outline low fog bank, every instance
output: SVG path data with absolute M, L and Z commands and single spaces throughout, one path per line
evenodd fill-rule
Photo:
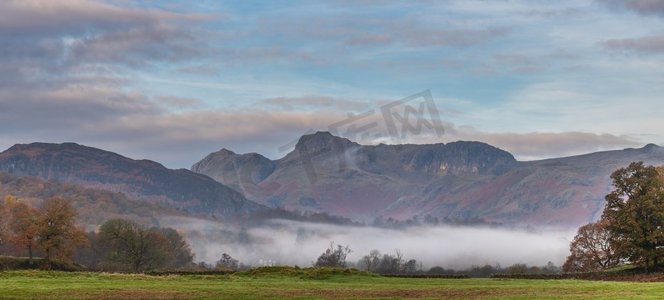
M 401 229 L 388 229 L 372 227 L 359 227 L 309 223 L 280 220 L 273 220 L 260 227 L 246 228 L 237 228 L 216 222 L 189 218 L 169 218 L 161 220 L 162 226 L 177 228 L 183 232 L 196 255 L 195 260 L 213 264 L 220 258 L 222 253 L 228 253 L 243 264 L 255 266 L 266 265 L 288 265 L 311 266 L 318 256 L 333 242 L 340 245 L 347 245 L 353 250 L 348 256 L 348 262 L 355 263 L 363 256 L 375 249 L 383 253 L 394 253 L 397 249 L 402 252 L 405 258 L 417 259 L 425 269 L 435 266 L 441 266 L 447 269 L 465 269 L 474 265 L 497 264 L 507 266 L 517 263 L 540 266 L 550 261 L 557 265 L 561 265 L 568 254 L 570 241 L 576 232 L 553 230 L 529 231 L 494 228 L 447 226 L 424 226 Z

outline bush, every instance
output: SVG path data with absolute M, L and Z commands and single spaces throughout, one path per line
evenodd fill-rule
M 32 269 L 51 270 L 71 272 L 79 271 L 83 271 L 85 269 L 81 266 L 73 263 L 55 260 L 47 260 L 40 258 L 33 258 L 32 264 L 29 258 L 16 257 L 0 256 L 0 270 L 25 270 Z

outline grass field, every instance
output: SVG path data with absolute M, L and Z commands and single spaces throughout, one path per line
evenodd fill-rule
M 385 278 L 357 272 L 297 270 L 285 270 L 253 271 L 230 275 L 171 275 L 159 276 L 101 273 L 75 273 L 44 271 L 14 271 L 0 272 L 0 299 L 48 298 L 67 299 L 240 299 L 273 299 L 286 298 L 309 299 L 342 299 L 346 298 L 361 299 L 372 298 L 376 299 L 427 298 L 489 299 L 576 298 L 611 298 L 616 299 L 635 298 L 664 299 L 664 283 L 609 282 L 603 281 L 557 280 L 463 279 L 437 279 Z

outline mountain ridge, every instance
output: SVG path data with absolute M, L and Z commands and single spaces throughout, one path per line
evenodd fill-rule
M 460 141 L 443 144 L 362 145 L 326 132 L 318 132 L 300 138 L 295 149 L 280 159 L 270 160 L 261 155 L 264 160 L 271 162 L 273 169 L 257 180 L 248 181 L 246 175 L 258 167 L 254 164 L 244 164 L 237 159 L 221 168 L 212 164 L 191 169 L 207 175 L 242 192 L 247 198 L 270 207 L 284 208 L 288 210 L 322 212 L 368 222 L 377 219 L 407 220 L 412 219 L 467 221 L 480 220 L 489 223 L 534 225 L 576 226 L 596 219 L 603 206 L 603 198 L 610 188 L 610 172 L 635 160 L 642 160 L 652 164 L 664 164 L 664 149 L 654 144 L 649 144 L 642 148 L 605 151 L 573 156 L 533 161 L 517 161 L 511 153 L 485 143 L 472 141 Z
M 225 218 L 251 215 L 252 212 L 263 210 L 263 206 L 247 200 L 243 195 L 205 175 L 184 169 L 171 170 L 156 162 L 148 160 L 136 160 L 108 151 L 72 143 L 33 143 L 29 144 L 16 144 L 0 154 L 0 170 L 14 176 L 31 176 L 43 179 L 72 183 L 91 188 L 100 188 L 111 191 L 125 193 L 130 197 L 158 203 L 165 203 L 175 208 L 193 213 Z

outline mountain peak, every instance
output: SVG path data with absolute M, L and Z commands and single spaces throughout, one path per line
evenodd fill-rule
M 652 143 L 645 145 L 642 149 L 643 151 L 648 152 L 653 152 L 657 151 L 662 148 L 661 147 L 653 143 Z
M 214 153 L 215 157 L 216 155 L 223 156 L 235 156 L 236 154 L 236 153 L 226 148 L 222 148 L 222 149 Z
M 299 139 L 295 147 L 296 150 L 307 150 L 307 151 L 328 149 L 333 150 L 343 150 L 348 147 L 360 146 L 359 145 L 345 138 L 340 137 L 332 135 L 330 132 L 324 131 L 319 131 L 312 134 L 304 135 Z

